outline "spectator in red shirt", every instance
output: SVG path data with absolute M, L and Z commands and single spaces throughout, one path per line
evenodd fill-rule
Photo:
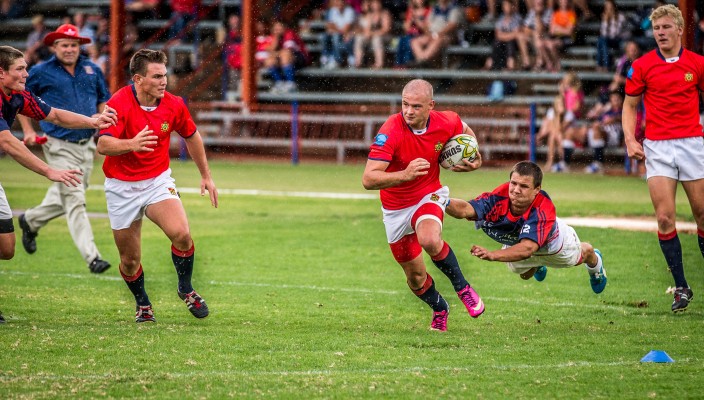
M 298 90 L 295 80 L 295 71 L 310 65 L 311 60 L 305 44 L 298 34 L 292 29 L 288 27 L 281 21 L 274 21 L 272 25 L 271 32 L 272 41 L 268 50 L 268 56 L 264 64 L 275 83 L 271 91 L 285 93 Z
M 168 37 L 177 41 L 190 37 L 193 37 L 196 42 L 198 41 L 198 33 L 197 24 L 199 17 L 199 9 L 201 6 L 201 0 L 170 0 L 169 2 L 172 11 L 171 18 L 172 25 L 169 31 Z

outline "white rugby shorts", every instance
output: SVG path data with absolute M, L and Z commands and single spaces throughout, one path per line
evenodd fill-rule
M 1 184 L 0 186 L 0 220 L 12 219 L 13 215 L 5 192 Z
M 425 204 L 430 203 L 438 205 L 444 215 L 445 209 L 445 205 L 449 197 L 449 188 L 445 186 L 440 189 L 423 197 L 416 205 L 398 210 L 387 210 L 382 207 L 383 217 L 388 243 L 394 243 L 400 240 L 405 236 L 412 233 L 416 230 L 415 226 L 411 226 L 413 216 L 418 209 Z M 432 219 L 437 221 L 442 228 L 443 221 L 435 216 L 427 214 L 419 217 L 416 222 L 416 226 L 420 221 L 427 219 Z
M 169 199 L 175 199 L 180 200 L 174 180 L 171 176 L 171 171 L 169 168 L 157 177 L 139 181 L 124 181 L 106 177 L 105 190 L 109 218 L 112 230 L 117 230 L 129 228 L 133 222 L 143 218 L 147 206 Z
M 579 238 L 573 228 L 560 220 L 559 225 L 560 234 L 556 240 L 563 243 L 556 252 L 547 254 L 536 254 L 525 260 L 513 262 L 507 262 L 508 269 L 515 273 L 521 274 L 534 267 L 544 266 L 555 268 L 567 268 L 575 266 L 581 261 L 581 243 Z M 506 248 L 511 246 L 505 245 L 501 248 Z
M 654 140 L 644 139 L 643 146 L 646 157 L 646 168 L 647 178 L 658 176 L 665 176 L 680 181 L 691 181 L 704 178 L 704 137 L 692 137 L 688 138 L 661 140 Z

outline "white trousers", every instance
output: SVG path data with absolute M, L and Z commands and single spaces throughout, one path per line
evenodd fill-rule
M 53 219 L 66 215 L 70 235 L 86 263 L 92 262 L 100 254 L 95 244 L 92 230 L 86 210 L 86 191 L 92 170 L 96 146 L 93 140 L 81 145 L 47 136 L 49 140 L 42 147 L 48 165 L 56 169 L 79 169 L 84 173 L 81 177 L 82 184 L 76 187 L 68 186 L 61 183 L 53 183 L 48 190 L 41 204 L 25 211 L 25 219 L 31 230 L 36 232 Z

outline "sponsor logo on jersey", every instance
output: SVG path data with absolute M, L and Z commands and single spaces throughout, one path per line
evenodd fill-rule
M 684 77 L 686 82 L 692 82 L 694 80 L 694 76 L 693 73 L 688 73 L 690 72 L 686 73 Z
M 436 153 L 441 151 L 444 145 L 440 142 L 437 142 L 434 147 Z
M 383 146 L 386 142 L 388 140 L 388 136 L 387 135 L 382 133 L 378 133 L 375 137 L 374 142 L 373 144 L 379 146 Z
M 161 125 L 161 130 L 163 133 L 167 133 L 169 130 L 169 123 L 167 122 L 163 122 Z

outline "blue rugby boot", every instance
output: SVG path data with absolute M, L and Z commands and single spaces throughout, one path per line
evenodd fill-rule
M 604 263 L 602 255 L 598 249 L 594 249 L 594 250 L 598 257 L 602 261 L 602 265 L 598 273 L 592 274 L 590 272 L 590 284 L 592 289 L 594 293 L 599 294 L 604 290 L 607 283 L 607 278 L 604 267 Z
M 544 266 L 539 266 L 533 276 L 534 277 L 536 281 L 542 282 L 546 277 L 547 273 L 548 272 L 546 267 Z

